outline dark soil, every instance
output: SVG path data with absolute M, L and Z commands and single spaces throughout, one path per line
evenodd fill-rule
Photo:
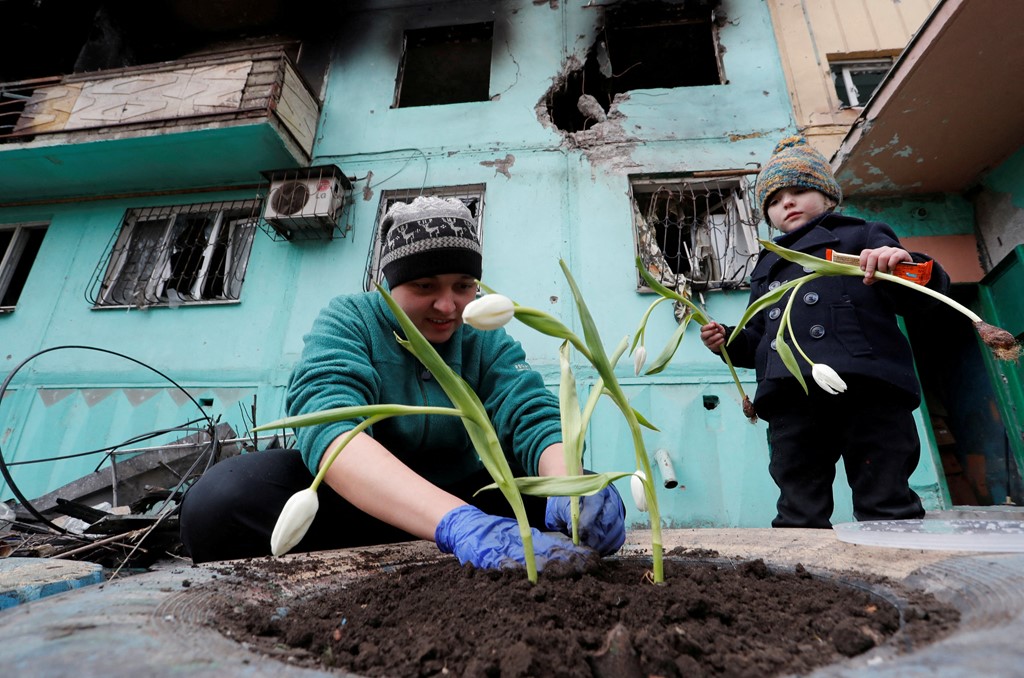
M 794 571 L 775 571 L 762 561 L 734 562 L 717 559 L 715 553 L 682 551 L 667 554 L 664 584 L 654 585 L 649 578 L 650 558 L 628 557 L 606 559 L 587 574 L 542 572 L 539 583 L 531 585 L 522 571 L 487 571 L 460 567 L 454 559 L 317 578 L 317 554 L 287 562 L 268 558 L 236 562 L 227 581 L 241 581 L 233 592 L 221 579 L 210 625 L 257 651 L 304 666 L 342 670 L 365 676 L 588 676 L 626 678 L 649 676 L 773 676 L 804 673 L 875 649 L 896 654 L 918 648 L 953 631 L 960 617 L 956 611 L 925 593 L 901 590 L 890 581 L 859 581 L 813 575 L 798 565 Z M 282 586 L 277 573 L 295 573 L 295 567 L 309 568 L 305 586 Z

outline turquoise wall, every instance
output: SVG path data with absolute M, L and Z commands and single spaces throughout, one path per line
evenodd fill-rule
M 746 168 L 767 158 L 777 140 L 795 130 L 767 7 L 759 0 L 726 0 L 722 5 L 728 19 L 719 32 L 727 85 L 635 91 L 619 102 L 605 128 L 569 138 L 553 127 L 539 104 L 568 61 L 583 60 L 597 33 L 599 9 L 521 1 L 460 2 L 352 12 L 339 32 L 327 80 L 313 164 L 334 163 L 355 180 L 347 237 L 330 241 L 276 242 L 258 233 L 240 303 L 220 306 L 93 311 L 84 298 L 86 285 L 127 207 L 251 197 L 251 191 L 0 211 L 0 223 L 49 219 L 51 226 L 16 313 L 0 318 L 0 365 L 10 368 L 41 347 L 84 343 L 126 353 L 169 374 L 197 397 L 213 397 L 211 413 L 245 429 L 239 408 L 257 394 L 261 421 L 281 416 L 283 384 L 302 347 L 302 337 L 320 308 L 335 294 L 361 290 L 382 190 L 484 183 L 484 282 L 519 302 L 551 312 L 578 329 L 572 298 L 557 263 L 564 258 L 579 283 L 609 349 L 632 333 L 653 297 L 636 292 L 629 175 Z M 663 493 L 663 517 L 672 526 L 767 526 L 773 516 L 776 491 L 767 474 L 766 426 L 746 422 L 730 374 L 691 330 L 670 367 L 656 378 L 636 378 L 627 359 L 618 371 L 637 408 L 661 430 L 645 434 L 649 449 L 666 448 L 674 461 L 681 488 Z M 0 446 L 21 458 L 97 447 L 193 416 L 194 406 L 175 397 L 167 383 L 127 362 L 62 350 L 33 362 L 0 407 Z M 490 102 L 391 109 L 404 29 L 494 20 Z M 622 421 L 605 403 L 588 436 L 588 466 L 596 470 L 634 470 L 632 446 Z M 510 328 L 554 389 L 557 382 L 558 342 L 519 326 Z M 726 323 L 737 321 L 747 301 L 745 292 L 707 293 L 707 312 Z M 665 305 L 654 314 L 647 331 L 648 350 L 655 355 L 676 326 Z M 941 503 L 934 467 L 924 462 L 913 480 L 932 508 Z M 839 471 L 837 521 L 850 520 L 849 493 Z M 947 223 L 933 226 L 944 232 L 963 232 L 965 214 L 954 203 Z M 83 464 L 66 463 L 47 482 L 77 478 Z M 739 371 L 745 390 L 754 393 L 753 372 Z M 576 366 L 585 390 L 594 379 L 584 365 Z M 643 524 L 648 519 L 629 505 L 629 522 Z M 37 388 L 71 390 L 59 400 Z M 705 397 L 720 403 L 708 410 Z

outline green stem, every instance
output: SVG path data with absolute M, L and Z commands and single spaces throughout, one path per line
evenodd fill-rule
M 746 395 L 740 381 L 736 370 L 732 363 L 728 353 L 724 345 L 720 349 L 720 354 L 724 361 L 727 365 L 734 383 L 738 390 L 741 397 L 741 400 L 746 398 Z
M 966 316 L 975 323 L 979 323 L 983 322 L 982 318 L 972 311 L 958 302 L 943 294 L 918 283 L 906 280 L 891 274 L 876 272 L 873 277 L 901 285 L 924 293 L 948 305 Z

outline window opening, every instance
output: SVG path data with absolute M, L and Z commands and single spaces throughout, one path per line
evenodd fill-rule
M 258 201 L 234 201 L 229 202 L 131 209 L 127 211 L 125 218 L 105 257 L 99 264 L 87 297 L 94 307 L 129 307 L 174 306 L 207 302 L 238 301 L 258 220 Z
M 32 267 L 36 259 L 47 229 L 46 225 L 16 225 L 12 227 L 0 225 L 0 312 L 12 312 L 17 304 Z
M 852 61 L 837 61 L 830 64 L 834 84 L 842 107 L 863 107 L 884 79 L 893 64 L 893 58 L 879 59 Z
M 569 73 L 549 90 L 547 97 L 548 113 L 556 127 L 569 133 L 585 130 L 602 121 L 610 109 L 616 95 L 637 89 L 674 88 L 724 84 L 725 80 L 720 57 L 717 29 L 724 19 L 717 2 L 690 2 L 679 4 L 652 2 L 631 3 L 607 9 L 605 23 L 581 68 Z
M 493 22 L 412 30 L 406 31 L 404 49 L 398 75 L 394 107 L 399 108 L 449 104 L 489 100 L 489 88 L 492 45 Z
M 637 250 L 648 269 L 668 287 L 677 288 L 685 285 L 697 290 L 736 289 L 750 285 L 747 279 L 756 261 L 758 250 L 758 224 L 752 204 L 753 178 L 705 180 L 690 178 L 653 179 L 639 178 L 630 181 Z M 638 277 L 638 289 L 646 289 L 642 279 Z
M 477 223 L 478 237 L 483 243 L 483 210 L 484 184 L 443 187 L 419 189 L 389 190 L 382 191 L 374 232 L 374 236 L 368 259 L 364 286 L 367 291 L 375 290 L 375 285 L 384 279 L 379 262 L 382 242 L 380 227 L 387 212 L 396 202 L 410 203 L 418 196 L 433 196 L 447 198 L 457 198 L 465 204 Z

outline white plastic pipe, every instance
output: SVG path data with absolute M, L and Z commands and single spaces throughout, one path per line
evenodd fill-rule
M 669 453 L 665 448 L 661 448 L 655 451 L 654 457 L 660 472 L 665 489 L 674 489 L 678 484 L 676 473 Z

